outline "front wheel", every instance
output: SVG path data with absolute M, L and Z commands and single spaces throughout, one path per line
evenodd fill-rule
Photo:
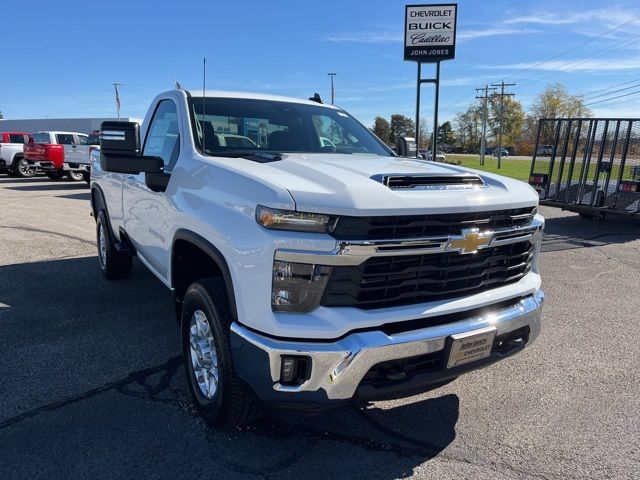
M 67 176 L 70 181 L 80 181 L 84 180 L 82 172 L 78 171 L 67 171 Z
M 19 177 L 26 178 L 33 177 L 36 173 L 36 167 L 31 167 L 24 158 L 19 158 L 14 162 L 13 167 L 13 171 L 14 175 Z
M 96 222 L 96 230 L 98 253 L 98 259 L 100 267 L 102 273 L 107 279 L 112 280 L 124 278 L 130 275 L 132 268 L 132 257 L 131 253 L 118 251 L 112 236 L 112 233 L 104 210 L 100 210 Z
M 219 278 L 205 278 L 194 283 L 189 287 L 184 297 L 181 320 L 182 343 L 185 367 L 190 391 L 197 408 L 208 423 L 225 428 L 231 428 L 249 423 L 259 416 L 260 411 L 258 402 L 248 394 L 240 379 L 236 376 L 232 361 L 229 334 L 232 321 L 224 284 Z

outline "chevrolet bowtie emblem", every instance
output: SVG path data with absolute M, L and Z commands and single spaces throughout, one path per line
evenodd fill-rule
M 457 251 L 462 254 L 469 254 L 476 253 L 480 247 L 488 246 L 492 238 L 492 232 L 480 232 L 478 228 L 473 228 L 469 229 L 463 229 L 461 235 L 457 236 L 452 236 L 447 246 L 447 250 L 452 250 Z

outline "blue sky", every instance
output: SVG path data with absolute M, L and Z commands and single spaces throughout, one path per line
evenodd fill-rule
M 207 56 L 208 88 L 266 92 L 307 98 L 316 91 L 329 100 L 329 71 L 336 71 L 336 103 L 370 125 L 376 115 L 389 116 L 395 112 L 414 117 L 416 64 L 402 61 L 404 2 L 392 0 L 252 1 L 119 1 L 99 2 L 61 1 L 29 2 L 28 10 L 3 24 L 3 53 L 0 78 L 0 109 L 7 118 L 99 117 L 115 115 L 112 82 L 121 82 L 122 116 L 143 117 L 150 100 L 156 93 L 172 88 L 174 75 L 185 88 L 201 88 L 201 62 Z M 571 93 L 580 94 L 637 79 L 640 85 L 640 3 L 636 1 L 506 1 L 475 1 L 459 0 L 457 59 L 442 63 L 441 119 L 449 119 L 473 100 L 474 88 L 503 79 L 516 82 L 515 95 L 526 107 L 547 84 L 557 81 L 566 85 Z M 597 115 L 640 116 L 640 94 L 598 104 L 591 107 Z M 432 86 L 423 86 L 422 114 L 429 119 L 432 113 Z M 594 39 L 617 26 L 638 17 L 624 26 Z M 424 66 L 425 77 L 433 67 Z M 570 52 L 563 51 L 586 42 Z M 538 64 L 557 54 L 555 59 Z

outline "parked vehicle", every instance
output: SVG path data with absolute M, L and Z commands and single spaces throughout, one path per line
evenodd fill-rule
M 438 150 L 434 160 L 437 162 L 446 162 L 446 157 L 445 153 L 441 150 Z M 425 160 L 432 161 L 432 152 L 431 150 L 427 150 L 423 157 Z
M 540 145 L 536 151 L 536 156 L 551 156 L 553 152 L 553 148 L 552 145 Z
M 0 134 L 0 172 L 21 177 L 31 177 L 35 175 L 38 170 L 34 167 L 30 167 L 26 162 L 24 158 L 24 144 L 29 142 L 29 134 L 24 132 L 5 132 Z
M 183 356 L 190 391 L 201 414 L 212 424 L 230 426 L 249 422 L 258 414 L 260 402 L 306 410 L 399 394 L 413 388 L 430 389 L 516 353 L 532 343 L 539 333 L 543 295 L 537 263 L 544 220 L 536 211 L 539 196 L 528 184 L 492 174 L 473 172 L 457 166 L 411 161 L 399 157 L 343 109 L 310 101 L 262 95 L 208 92 L 204 100 L 197 91 L 171 90 L 155 97 L 141 126 L 126 122 L 103 122 L 100 150 L 92 151 L 91 198 L 96 227 L 99 266 L 106 279 L 121 279 L 131 273 L 134 254 L 173 292 L 181 328 Z M 258 120 L 265 134 L 253 149 L 223 146 L 217 141 L 213 122 L 229 125 L 242 136 L 244 126 Z M 335 151 L 327 152 L 321 140 L 330 129 Z
M 83 172 L 87 171 L 89 167 L 88 161 L 89 156 L 88 135 L 74 132 L 45 131 L 34 133 L 32 142 L 24 146 L 24 156 L 29 166 L 40 168 L 51 180 L 60 180 L 66 175 L 70 180 L 77 181 L 83 180 Z
M 99 149 L 100 139 L 100 132 L 97 130 L 93 130 L 88 136 L 87 143 L 89 146 L 89 151 L 86 160 L 86 164 L 85 169 L 82 173 L 82 176 L 86 183 L 90 184 L 90 166 L 91 152 L 95 149 Z
M 486 148 L 485 149 L 485 155 L 491 155 L 493 153 L 494 149 L 493 147 L 488 147 Z
M 500 152 L 501 152 L 501 157 L 508 157 L 509 155 L 509 150 L 505 148 L 500 148 L 502 149 L 496 148 L 493 151 L 493 155 L 494 157 L 498 157 Z

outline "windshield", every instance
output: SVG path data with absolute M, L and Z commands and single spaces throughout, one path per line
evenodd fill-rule
M 202 98 L 190 98 L 191 117 L 197 149 L 202 151 L 202 137 L 205 137 L 205 153 L 214 156 L 237 156 L 258 152 L 283 153 L 290 152 L 356 154 L 367 154 L 383 156 L 394 154 L 365 127 L 345 112 L 328 107 L 267 100 L 223 98 L 206 98 L 204 119 L 202 115 L 203 105 Z

